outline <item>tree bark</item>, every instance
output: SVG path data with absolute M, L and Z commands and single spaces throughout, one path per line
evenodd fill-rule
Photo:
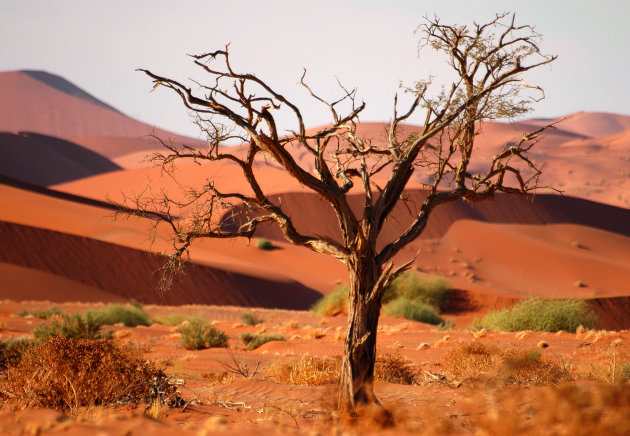
M 339 409 L 351 413 L 359 407 L 375 404 L 380 405 L 373 391 L 374 371 L 376 356 L 376 341 L 378 322 L 381 308 L 380 297 L 370 298 L 380 272 L 373 257 L 368 256 L 349 263 L 350 274 L 348 320 L 342 365 L 340 377 L 339 396 Z

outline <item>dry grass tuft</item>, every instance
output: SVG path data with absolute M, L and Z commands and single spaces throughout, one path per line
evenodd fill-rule
M 179 405 L 181 400 L 162 369 L 143 359 L 138 350 L 130 347 L 121 347 L 108 340 L 69 339 L 53 337 L 36 346 L 29 347 L 17 365 L 10 367 L 0 381 L 0 398 L 17 410 L 35 407 L 51 408 L 59 411 L 76 413 L 78 407 L 145 402 L 162 401 L 169 405 Z
M 560 386 L 549 386 L 533 392 L 531 400 L 524 403 L 522 390 L 512 389 L 501 392 L 488 401 L 475 398 L 469 417 L 469 425 L 475 433 L 491 436 L 513 434 L 538 434 L 545 432 L 556 435 L 630 435 L 630 419 L 627 412 L 630 408 L 630 390 L 618 386 L 600 385 L 565 384 Z M 479 413 L 479 402 L 487 403 Z
M 538 350 L 500 349 L 496 346 L 489 346 L 476 342 L 463 344 L 453 350 L 449 351 L 441 363 L 447 372 L 456 377 L 471 381 L 497 379 L 501 380 L 506 384 L 555 384 L 564 378 L 565 374 L 557 363 L 543 357 Z
M 409 359 L 398 354 L 394 355 L 389 353 L 382 356 L 378 356 L 375 365 L 374 371 L 375 379 L 378 380 L 392 383 L 410 385 L 414 383 L 416 375 L 413 365 Z
M 337 383 L 339 378 L 339 373 L 340 361 L 331 359 L 305 355 L 300 360 L 294 360 L 274 361 L 265 371 L 268 377 L 279 383 L 295 385 L 312 386 L 317 386 L 326 384 Z

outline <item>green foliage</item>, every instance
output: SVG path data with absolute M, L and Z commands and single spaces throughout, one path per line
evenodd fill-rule
M 6 370 L 9 366 L 13 366 L 17 364 L 26 350 L 31 346 L 39 342 L 28 338 L 9 338 L 5 340 L 0 340 L 0 371 Z
M 411 320 L 436 325 L 444 324 L 444 320 L 440 315 L 436 313 L 434 307 L 416 300 L 412 300 L 406 297 L 399 297 L 389 303 L 383 307 L 383 311 L 386 315 L 396 317 L 403 317 Z
M 25 317 L 30 316 L 41 319 L 48 319 L 54 316 L 61 316 L 65 313 L 61 309 L 55 306 L 53 306 L 47 309 L 42 309 L 26 310 L 14 313 L 15 316 L 21 317 Z
M 137 305 L 131 305 L 113 304 L 102 308 L 94 309 L 86 312 L 99 319 L 103 324 L 112 325 L 120 323 L 124 324 L 126 327 L 147 326 L 151 325 L 151 319 L 141 306 Z
M 285 341 L 284 336 L 277 334 L 252 334 L 247 332 L 243 332 L 239 335 L 239 339 L 245 344 L 247 350 L 253 350 L 268 342 L 273 341 Z
M 442 278 L 436 277 L 422 278 L 408 271 L 393 281 L 391 285 L 384 293 L 382 299 L 382 303 L 386 304 L 399 298 L 403 297 L 410 300 L 430 305 L 437 309 L 443 309 L 448 299 L 453 293 L 448 282 Z
M 449 283 L 441 278 L 423 278 L 408 272 L 397 278 L 384 293 L 382 299 L 384 313 L 391 316 L 401 316 L 411 320 L 445 326 L 451 325 L 438 314 L 439 310 L 444 307 L 452 293 Z M 348 301 L 348 286 L 338 288 L 315 303 L 311 310 L 315 316 L 330 316 L 339 314 L 347 311 Z
M 630 362 L 628 363 L 623 364 L 621 372 L 621 382 L 625 382 L 630 381 Z
M 262 237 L 264 238 L 258 238 L 255 243 L 257 248 L 263 250 L 270 250 L 274 248 L 274 247 L 272 243 L 269 239 Z
M 195 320 L 179 328 L 182 338 L 182 343 L 185 348 L 191 350 L 196 350 L 217 347 L 226 347 L 228 344 L 228 337 L 223 331 L 219 330 L 214 327 L 209 325 L 205 322 Z
M 317 316 L 333 316 L 347 311 L 348 301 L 348 286 L 337 288 L 329 294 L 323 297 L 314 304 L 311 309 L 312 313 Z
M 164 325 L 169 326 L 177 326 L 185 322 L 193 323 L 194 322 L 206 322 L 202 316 L 198 315 L 191 315 L 179 313 L 170 313 L 163 315 L 159 315 L 152 318 L 152 321 L 155 323 Z
M 264 319 L 258 317 L 254 314 L 248 313 L 243 313 L 241 316 L 241 321 L 246 325 L 253 326 L 264 323 Z
M 62 321 L 54 320 L 49 324 L 43 323 L 37 326 L 33 331 L 35 338 L 40 339 L 46 339 L 52 337 L 59 337 L 71 339 L 98 339 L 111 337 L 111 332 L 101 332 L 101 328 L 104 324 L 101 318 L 90 312 L 83 314 L 62 315 Z
M 517 303 L 513 308 L 489 313 L 479 322 L 479 326 L 490 330 L 505 331 L 519 331 L 524 330 L 554 332 L 559 331 L 575 332 L 578 326 L 582 325 L 586 328 L 592 327 L 596 321 L 596 317 L 586 301 L 577 299 L 559 300 L 544 300 L 537 298 L 530 298 Z

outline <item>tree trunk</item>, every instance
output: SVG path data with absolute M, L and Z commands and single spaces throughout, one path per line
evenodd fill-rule
M 376 340 L 378 323 L 381 307 L 380 298 L 368 298 L 375 285 L 380 272 L 372 258 L 367 261 L 353 262 L 349 263 L 350 281 L 347 333 L 345 342 L 339 389 L 339 407 L 340 411 L 353 412 L 359 407 L 375 404 L 380 405 L 373 392 L 374 370 L 376 355 Z

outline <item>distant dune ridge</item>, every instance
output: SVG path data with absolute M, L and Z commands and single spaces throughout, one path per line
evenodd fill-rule
M 346 268 L 336 260 L 285 244 L 277 228 L 262 225 L 257 235 L 271 238 L 280 249 L 264 253 L 243 241 L 204 241 L 191 250 L 193 265 L 171 293 L 161 296 L 154 292 L 156 278 L 152 273 L 164 260 L 149 252 L 167 250 L 168 233 L 159 228 L 155 242 L 149 239 L 151 223 L 133 219 L 113 222 L 106 198 L 120 200 L 123 193 L 141 192 L 150 180 L 155 189 L 175 190 L 175 183 L 142 160 L 146 154 L 161 149 L 150 133 L 201 148 L 204 142 L 176 135 L 134 120 L 61 77 L 42 71 L 0 72 L 0 91 L 4 103 L 0 109 L 0 224 L 3 245 L 0 249 L 0 294 L 3 298 L 64 300 L 74 299 L 118 301 L 134 298 L 146 302 L 222 304 L 303 309 L 346 279 Z M 545 193 L 529 198 L 498 195 L 494 201 L 477 204 L 455 202 L 436 209 L 423 236 L 399 256 L 402 261 L 422 251 L 414 266 L 424 273 L 446 276 L 455 288 L 476 300 L 475 311 L 482 312 L 496 304 L 529 295 L 590 298 L 601 312 L 615 314 L 602 325 L 630 327 L 630 318 L 610 308 L 629 306 L 630 295 L 630 209 L 630 115 L 581 112 L 556 125 L 535 148 L 532 156 L 544 168 L 540 184 L 564 191 L 566 197 Z M 293 218 L 298 228 L 308 233 L 339 237 L 336 220 L 328 205 L 285 175 L 271 162 L 261 162 L 256 171 L 263 185 Z M 476 141 L 478 157 L 471 162 L 473 169 L 524 133 L 560 119 L 528 119 L 514 123 L 485 123 Z M 234 164 L 180 164 L 175 174 L 183 184 L 193 186 L 210 176 L 231 189 L 244 189 Z M 383 242 L 401 231 L 423 201 L 422 172 L 417 173 L 406 200 L 398 205 L 383 230 Z M 360 123 L 358 133 L 379 143 L 385 136 L 386 123 Z M 291 149 L 297 162 L 312 170 L 312 157 L 297 145 Z M 358 192 L 351 194 L 358 209 L 362 201 Z M 239 225 L 224 216 L 224 226 Z M 549 265 L 554 273 L 543 271 Z

